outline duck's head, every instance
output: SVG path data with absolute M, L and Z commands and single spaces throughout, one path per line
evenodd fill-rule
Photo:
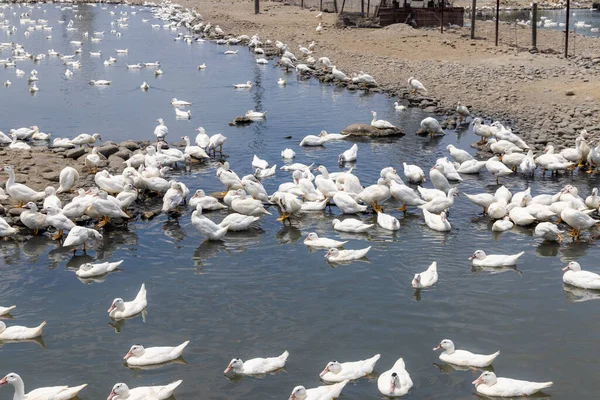
M 328 134 L 328 132 L 324 130 L 322 130 L 319 134 L 320 137 L 326 137 Z
M 232 370 L 233 369 L 234 370 L 239 369 L 243 367 L 243 361 L 239 358 L 235 358 L 231 360 L 227 367 L 224 371 L 224 374 L 226 374 Z
M 195 198 L 200 198 L 205 197 L 205 193 L 202 189 L 198 189 L 194 194 L 192 197 Z
M 132 357 L 138 357 L 143 355 L 145 350 L 143 346 L 138 344 L 134 344 L 130 349 L 128 353 L 124 356 L 124 360 L 126 360 Z
M 318 376 L 322 377 L 329 372 L 334 373 L 332 374 L 337 374 L 341 372 L 342 368 L 340 363 L 336 361 L 330 361 L 326 366 L 323 371 Z
M 581 271 L 581 267 L 579 263 L 574 261 L 572 261 L 563 268 L 562 271 L 566 271 L 565 272 L 569 270 L 576 272 Z
M 293 390 L 288 400 L 303 400 L 308 396 L 306 390 L 304 386 L 296 386 Z
M 0 386 L 2 386 L 8 384 L 14 384 L 21 379 L 19 375 L 15 373 L 9 373 L 9 374 L 5 376 L 1 381 L 0 379 Z
M 478 250 L 473 253 L 473 254 L 469 259 L 469 260 L 478 259 L 480 260 L 485 258 L 486 257 L 486 253 L 482 250 Z
M 203 127 L 199 127 L 195 130 L 198 132 L 204 134 L 206 133 L 204 128 Z
M 417 288 L 421 281 L 421 276 L 418 272 L 414 277 L 412 281 L 412 286 L 413 288 Z
M 396 388 L 402 387 L 397 373 L 396 372 L 392 372 L 392 373 L 390 376 L 390 383 L 389 394 L 394 394 Z
M 81 265 L 80 265 L 79 269 L 84 271 L 88 271 L 92 269 L 93 268 L 93 264 L 89 263 L 85 263 Z
M 339 219 L 335 219 L 332 221 L 332 225 L 334 226 L 339 223 L 340 223 L 340 220 Z
M 335 248 L 330 248 L 327 253 L 326 253 L 324 257 L 327 259 L 328 259 L 331 257 L 335 257 L 339 255 L 339 250 Z
M 317 233 L 312 232 L 308 234 L 305 240 L 306 241 L 311 241 L 319 239 Z
M 53 187 L 50 186 L 46 187 L 44 191 L 46 196 L 51 196 L 56 194 L 56 189 Z
M 38 211 L 38 209 L 37 205 L 33 202 L 28 202 L 22 207 L 27 208 L 33 211 Z
M 447 339 L 444 339 L 439 343 L 437 347 L 433 348 L 433 351 L 436 351 L 441 349 L 448 350 L 452 350 L 454 349 L 454 345 L 452 341 Z
M 485 384 L 489 386 L 490 386 L 494 385 L 497 381 L 496 375 L 492 372 L 488 371 L 484 371 L 475 381 L 471 382 L 476 386 L 480 384 Z
M 94 133 L 92 136 L 94 140 L 100 140 L 101 142 L 102 138 L 101 135 L 98 133 Z
M 107 400 L 111 400 L 116 397 L 120 397 L 124 398 L 128 397 L 129 391 L 129 390 L 128 386 L 124 383 L 118 383 L 114 385 L 112 390 L 107 399 Z
M 43 213 L 45 213 L 49 215 L 55 215 L 60 213 L 62 211 L 58 208 L 53 206 L 47 206 L 49 207 L 45 207 L 40 211 Z
M 109 313 L 113 311 L 114 310 L 123 310 L 124 308 L 124 302 L 122 298 L 115 298 L 112 303 L 110 307 L 107 312 Z

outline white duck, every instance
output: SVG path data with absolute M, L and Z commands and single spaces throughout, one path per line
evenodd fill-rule
M 252 223 L 258 221 L 261 217 L 250 216 L 237 213 L 230 213 L 223 219 L 219 225 L 221 227 L 228 226 L 228 231 L 243 231 L 248 229 Z
M 57 235 L 53 236 L 52 239 L 56 240 L 62 237 L 65 230 L 69 231 L 75 227 L 75 223 L 71 221 L 68 217 L 63 214 L 61 209 L 55 206 L 45 206 L 42 211 L 46 211 L 46 223 L 50 226 L 54 227 L 58 230 Z
M 235 89 L 250 89 L 252 86 L 252 82 L 250 81 L 245 82 L 247 83 L 239 84 L 235 84 L 233 85 Z
M 338 219 L 333 219 L 332 224 L 334 229 L 339 231 L 353 233 L 361 233 L 365 232 L 374 226 L 374 224 L 366 224 L 361 221 L 357 219 L 347 218 L 342 221 Z
M 585 289 L 600 290 L 600 276 L 599 274 L 587 271 L 582 271 L 580 264 L 576 262 L 572 261 L 567 266 L 562 269 L 565 273 L 563 275 L 563 282 L 567 284 Z
M 8 327 L 6 325 L 3 321 L 0 321 L 0 340 L 26 340 L 35 338 L 41 336 L 43 328 L 46 324 L 46 321 L 42 322 L 39 326 L 32 328 L 16 325 Z
M 314 170 L 320 172 L 320 175 L 315 177 L 315 185 L 320 193 L 321 192 L 326 198 L 333 198 L 338 191 L 337 186 L 333 179 L 330 176 L 327 168 L 321 165 Z
M 128 183 L 124 185 L 124 190 L 115 197 L 119 202 L 122 210 L 124 210 L 131 206 L 138 198 L 138 192 L 132 184 Z
M 313 135 L 306 135 L 301 141 L 299 145 L 302 146 L 322 146 L 326 141 L 327 143 L 327 139 L 321 136 Z
M 175 360 L 181 356 L 185 347 L 189 344 L 189 340 L 175 347 L 170 347 L 166 346 L 162 347 L 155 347 L 145 348 L 141 345 L 137 344 L 132 346 L 129 351 L 124 357 L 128 366 L 143 366 L 160 364 Z
M 465 106 L 460 103 L 462 102 L 458 102 L 457 105 L 456 111 L 459 115 L 459 124 L 462 123 L 463 119 L 465 119 L 465 120 L 471 115 L 469 109 Z
M 420 124 L 421 128 L 432 136 L 436 135 L 437 134 L 445 135 L 446 134 L 444 130 L 442 128 L 439 122 L 436 118 L 431 117 L 427 117 L 422 120 Z
M 335 384 L 322 386 L 320 386 L 315 388 L 307 389 L 303 386 L 296 386 L 293 390 L 288 400 L 331 400 L 336 399 L 340 396 L 343 389 L 350 380 L 346 380 Z
M 400 223 L 397 218 L 391 215 L 383 213 L 384 212 L 377 212 L 377 222 L 380 227 L 387 230 L 394 231 L 399 230 L 400 228 Z
M 411 89 L 412 89 L 412 93 L 415 94 L 419 91 L 427 92 L 427 90 L 422 83 L 413 77 L 408 78 L 408 83 Z
M 428 268 L 427 270 L 420 273 L 416 273 L 412 281 L 412 288 L 419 289 L 429 287 L 434 285 L 438 281 L 437 262 L 434 261 Z
M 338 160 L 338 165 L 342 165 L 346 162 L 351 162 L 356 161 L 358 152 L 358 145 L 355 143 L 351 148 L 345 151 L 339 155 Z
M 443 192 L 446 195 L 451 188 L 451 185 L 446 177 L 443 173 L 443 167 L 440 163 L 436 163 L 430 170 L 429 175 L 430 180 L 436 189 Z
M 178 98 L 172 98 L 172 101 L 171 99 L 170 104 L 174 107 L 188 107 L 192 105 L 192 103 L 187 101 L 176 99 Z
M 499 351 L 489 355 L 475 354 L 465 350 L 456 350 L 453 342 L 449 339 L 445 339 L 440 342 L 440 344 L 432 350 L 435 351 L 442 349 L 444 350 L 439 357 L 440 360 L 454 365 L 469 367 L 482 368 L 490 366 L 500 353 Z
M 29 202 L 24 206 L 25 210 L 20 215 L 20 220 L 25 226 L 33 231 L 34 235 L 37 235 L 41 229 L 45 229 L 48 225 L 46 220 L 46 216 L 38 211 L 36 204 L 32 202 Z
M 399 102 L 394 102 L 394 107 L 396 111 L 404 111 L 406 110 L 406 106 L 399 104 Z
M 420 198 L 418 194 L 411 188 L 403 184 L 400 184 L 394 181 L 389 181 L 390 189 L 390 193 L 392 197 L 399 201 L 403 206 L 397 209 L 406 213 L 406 206 L 418 206 L 422 205 L 426 203 L 426 201 Z
M 590 228 L 596 224 L 600 222 L 600 221 L 594 219 L 584 212 L 578 210 L 573 207 L 575 203 L 573 201 L 568 208 L 567 206 L 560 214 L 561 219 L 570 226 L 572 229 L 570 233 L 575 239 L 579 238 L 581 234 L 581 230 Z
M 497 378 L 493 372 L 485 371 L 473 383 L 476 387 L 476 391 L 486 396 L 499 397 L 513 397 L 528 396 L 540 391 L 553 385 L 553 382 L 542 382 L 542 383 L 511 379 L 509 378 Z
M 371 185 L 365 188 L 360 192 L 358 196 L 363 202 L 371 204 L 375 212 L 380 212 L 384 210 L 378 204 L 385 201 L 390 197 L 390 189 L 385 178 L 379 178 L 376 185 Z
M 427 225 L 430 229 L 441 232 L 451 231 L 451 225 L 446 216 L 446 212 L 443 212 L 439 215 L 431 213 L 425 209 L 422 209 L 424 218 Z
M 91 135 L 86 133 L 83 133 L 70 140 L 72 144 L 81 146 L 85 145 L 90 146 L 96 142 L 96 141 L 101 140 L 101 136 L 99 133 L 95 133 Z
M 16 305 L 12 305 L 14 306 L 6 307 L 1 307 L 0 305 L 0 316 L 2 316 L 6 315 L 10 313 L 10 311 L 14 310 L 16 307 Z
M 396 127 L 388 121 L 384 120 L 377 120 L 377 114 L 375 111 L 371 111 L 373 118 L 371 122 L 371 126 L 372 126 L 379 129 L 393 129 Z
M 565 231 L 559 230 L 558 226 L 553 223 L 549 222 L 541 222 L 535 227 L 534 234 L 537 238 L 538 237 L 542 238 L 547 241 L 555 241 L 562 242 L 562 238 L 561 234 Z
M 403 358 L 399 358 L 390 370 L 383 372 L 378 378 L 377 385 L 380 393 L 388 397 L 400 397 L 407 394 L 413 386 L 413 383 L 409 374 L 406 369 Z
M 344 191 L 337 191 L 333 197 L 333 201 L 344 214 L 355 214 L 361 212 L 366 212 L 368 206 L 358 204 L 354 199 L 354 198 Z
M 403 172 L 408 181 L 414 183 L 418 184 L 426 180 L 424 172 L 419 166 L 415 165 L 410 165 L 403 161 Z
M 492 267 L 496 267 L 511 266 L 516 265 L 518 260 L 525 252 L 521 252 L 513 255 L 487 255 L 483 250 L 478 250 L 468 259 L 472 261 L 473 266 Z
M 93 217 L 102 218 L 102 220 L 98 225 L 100 228 L 109 222 L 110 218 L 116 218 L 129 219 L 131 217 L 121 209 L 121 204 L 113 197 L 109 198 L 107 193 L 102 190 L 95 195 L 90 205 L 86 211 L 86 215 Z
M 473 160 L 473 157 L 466 151 L 465 150 L 456 148 L 454 145 L 450 144 L 446 147 L 452 157 L 459 163 L 461 164 L 467 161 Z
M 76 397 L 80 391 L 87 387 L 87 383 L 76 387 L 60 386 L 39 388 L 25 394 L 25 387 L 22 379 L 17 373 L 8 373 L 0 382 L 0 386 L 8 384 L 12 385 L 15 390 L 13 400 L 51 399 L 54 400 L 67 400 Z
M 97 147 L 93 148 L 91 153 L 87 155 L 84 162 L 86 167 L 87 167 L 91 174 L 94 174 L 98 172 L 98 167 L 100 163 L 101 159 L 100 155 L 97 148 L 95 148 Z
M 348 242 L 346 241 L 337 241 L 329 238 L 319 237 L 317 233 L 312 232 L 307 235 L 304 241 L 304 244 L 309 247 L 316 248 L 324 248 L 328 249 L 341 247 Z
M 79 174 L 76 169 L 70 167 L 66 167 L 61 170 L 59 177 L 59 187 L 56 193 L 70 192 L 73 187 L 78 183 L 79 179 Z
M 150 399 L 165 400 L 172 397 L 176 388 L 184 381 L 178 380 L 167 385 L 161 386 L 138 387 L 130 389 L 125 383 L 118 383 L 114 385 L 109 396 L 108 396 L 107 400 L 141 400 Z
M 366 256 L 370 250 L 371 246 L 363 249 L 355 250 L 340 250 L 336 248 L 330 248 L 324 257 L 329 262 L 346 262 L 360 259 Z
M 0 237 L 8 237 L 13 235 L 17 233 L 18 231 L 16 228 L 12 227 L 8 224 L 4 218 L 0 218 Z M 2 315 L 2 307 L 0 307 L 0 315 Z
M 121 298 L 115 298 L 107 312 L 112 319 L 124 319 L 132 317 L 142 312 L 147 306 L 147 293 L 146 289 L 145 284 L 142 284 L 140 290 L 136 296 L 133 301 L 126 302 Z
M 380 359 L 380 354 L 377 354 L 369 359 L 353 362 L 340 363 L 336 361 L 329 362 L 319 376 L 320 376 L 322 380 L 329 383 L 341 382 L 347 380 L 355 380 L 372 373 L 376 363 Z
M 189 206 L 195 209 L 198 204 L 200 204 L 203 210 L 211 211 L 225 209 L 228 207 L 226 205 L 222 204 L 214 197 L 205 195 L 204 190 L 200 189 L 195 191 L 195 193 L 189 201 Z
M 285 148 L 281 153 L 281 157 L 285 159 L 291 159 L 295 158 L 295 152 L 291 149 L 289 148 Z
M 496 197 L 494 195 L 487 193 L 481 193 L 479 194 L 470 195 L 465 193 L 466 198 L 473 203 L 483 208 L 483 213 L 487 215 L 488 207 L 497 201 Z
M 509 230 L 513 228 L 514 224 L 511 220 L 509 216 L 506 216 L 501 219 L 496 220 L 493 225 L 492 227 L 492 231 L 497 232 L 504 232 Z
M 184 150 L 184 154 L 187 154 L 193 158 L 199 160 L 201 160 L 209 158 L 208 154 L 206 152 L 202 147 L 198 146 L 192 146 L 191 143 L 189 136 L 185 136 L 181 138 L 186 142 L 186 146 Z
M 505 176 L 509 175 L 513 173 L 513 171 L 501 162 L 498 157 L 491 157 L 486 163 L 486 168 L 496 179 L 496 183 L 498 183 L 498 179 Z
M 236 192 L 236 197 L 232 200 L 231 204 L 231 208 L 235 211 L 242 214 L 247 215 L 255 216 L 272 215 L 264 207 L 262 202 L 249 197 L 243 189 L 238 189 Z
M 269 164 L 266 160 L 261 159 L 255 155 L 253 157 L 252 163 L 252 167 L 255 168 L 259 168 L 264 169 L 268 168 Z
M 117 269 L 123 262 L 122 260 L 115 262 L 106 262 L 93 264 L 91 263 L 86 263 L 82 264 L 76 272 L 76 275 L 81 278 L 87 278 L 104 275 Z
M 209 219 L 202 215 L 202 204 L 197 204 L 196 208 L 192 214 L 191 219 L 192 225 L 201 232 L 201 234 L 209 240 L 220 240 L 224 237 L 228 230 L 229 226 L 222 226 L 218 225 Z
M 156 135 L 157 141 L 164 141 L 168 133 L 168 128 L 165 124 L 163 119 L 159 117 L 156 121 L 160 124 L 159 125 L 155 127 L 154 133 L 155 137 Z
M 236 374 L 245 375 L 256 375 L 269 373 L 285 367 L 286 362 L 289 355 L 289 351 L 285 351 L 280 356 L 264 358 L 256 358 L 248 360 L 244 362 L 239 358 L 235 358 L 231 360 L 224 372 L 226 374 L 232 371 Z
M 585 204 L 588 208 L 593 209 L 598 209 L 600 206 L 600 196 L 598 196 L 598 188 L 593 188 L 591 195 L 586 198 L 585 200 Z
M 17 183 L 15 181 L 15 174 L 13 168 L 10 166 L 5 166 L 1 168 L 0 167 L 0 171 L 4 171 L 8 173 L 9 177 L 5 185 L 6 191 L 10 197 L 18 201 L 22 205 L 28 202 L 33 202 L 42 200 L 45 196 L 45 192 L 38 192 L 34 190 L 23 184 Z
M 456 168 L 457 172 L 461 174 L 477 174 L 485 167 L 486 163 L 486 161 L 480 161 L 476 160 L 472 159 L 474 160 L 468 160 L 462 163 L 458 166 Z
M 178 206 L 185 202 L 185 196 L 183 188 L 181 183 L 172 180 L 170 187 L 167 191 L 163 197 L 163 201 L 162 212 L 167 212 L 172 211 L 179 212 Z
M 75 246 L 83 245 L 83 250 L 86 251 L 87 243 L 90 239 L 102 240 L 102 235 L 94 229 L 76 226 L 70 230 L 68 235 L 63 244 L 63 247 Z
M 267 111 L 261 112 L 252 110 L 248 110 L 245 114 L 245 117 L 250 119 L 257 120 L 263 119 L 266 118 Z
M 447 193 L 446 197 L 436 197 L 430 201 L 425 204 L 419 206 L 419 208 L 423 208 L 432 213 L 438 214 L 440 212 L 449 210 L 454 204 L 454 197 L 458 195 L 458 189 L 452 187 Z

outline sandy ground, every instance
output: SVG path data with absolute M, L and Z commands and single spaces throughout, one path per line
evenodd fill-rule
M 577 130 L 583 128 L 600 135 L 600 87 L 598 80 L 600 69 L 600 40 L 581 36 L 571 37 L 570 42 L 575 42 L 573 56 L 566 60 L 563 56 L 564 33 L 546 30 L 538 32 L 538 47 L 540 54 L 530 54 L 531 40 L 531 28 L 505 24 L 500 26 L 500 46 L 494 47 L 494 22 L 477 22 L 476 40 L 470 40 L 470 28 L 451 29 L 442 34 L 436 29 L 413 29 L 401 23 L 381 29 L 335 29 L 335 14 L 325 14 L 323 21 L 325 28 L 321 34 L 316 33 L 316 12 L 273 2 L 261 2 L 261 14 L 254 15 L 253 2 L 210 0 L 184 0 L 181 4 L 186 7 L 196 7 L 206 20 L 219 25 L 229 34 L 259 35 L 263 41 L 268 39 L 283 41 L 298 56 L 298 45 L 307 46 L 312 40 L 316 41 L 315 58 L 326 56 L 347 74 L 362 71 L 372 74 L 384 90 L 405 100 L 411 99 L 406 82 L 410 76 L 416 77 L 429 89 L 420 106 L 438 113 L 446 113 L 455 108 L 457 100 L 470 106 L 473 114 L 514 123 L 514 128 L 540 147 L 558 136 L 564 139 L 574 138 Z M 565 95 L 570 90 L 574 95 Z

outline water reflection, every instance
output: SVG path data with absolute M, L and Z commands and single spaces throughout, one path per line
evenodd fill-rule
M 563 284 L 563 288 L 567 296 L 567 300 L 574 303 L 600 299 L 600 291 L 588 290 L 572 286 L 567 284 Z
M 134 316 L 117 320 L 115 320 L 111 318 L 111 322 L 108 322 L 108 325 L 112 327 L 115 331 L 117 333 L 121 333 L 123 328 L 125 325 L 127 321 L 136 319 L 140 317 L 141 315 L 142 319 L 142 323 L 146 323 L 147 317 L 148 314 L 146 309 L 144 309 L 141 313 L 137 314 Z

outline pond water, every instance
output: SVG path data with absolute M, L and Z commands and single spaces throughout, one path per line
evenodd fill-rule
M 29 389 L 42 386 L 89 383 L 81 399 L 105 399 L 115 382 L 126 382 L 131 387 L 182 380 L 176 399 L 286 399 L 295 385 L 319 386 L 318 374 L 329 360 L 352 361 L 383 354 L 372 376 L 350 383 L 342 392 L 345 399 L 381 399 L 376 386 L 377 374 L 387 370 L 402 356 L 415 384 L 408 399 L 476 399 L 472 383 L 479 371 L 456 371 L 442 363 L 431 350 L 443 338 L 453 339 L 458 347 L 482 353 L 502 352 L 493 365 L 499 376 L 556 382 L 549 392 L 556 398 L 592 398 L 600 388 L 595 368 L 600 347 L 600 325 L 595 317 L 598 308 L 597 293 L 563 287 L 560 269 L 569 259 L 593 270 L 600 254 L 594 242 L 547 244 L 532 237 L 532 229 L 518 229 L 496 236 L 479 208 L 459 196 L 451 213 L 452 231 L 446 234 L 431 231 L 414 209 L 404 218 L 391 204 L 385 207 L 401 219 L 402 229 L 394 234 L 377 227 L 362 235 L 337 233 L 330 227 L 338 209 L 304 216 L 287 227 L 276 221 L 276 210 L 247 232 L 228 234 L 222 242 L 205 242 L 190 222 L 189 209 L 177 220 L 162 214 L 150 221 L 135 221 L 126 228 L 108 228 L 101 244 L 84 256 L 64 249 L 45 237 L 33 237 L 25 243 L 0 242 L 0 305 L 18 305 L 9 323 L 33 326 L 46 319 L 42 343 L 3 343 L 0 349 L 0 374 L 19 372 Z M 402 138 L 358 141 L 359 155 L 354 169 L 364 185 L 375 183 L 383 166 L 400 168 L 403 161 L 429 168 L 451 143 L 467 150 L 476 137 L 466 128 L 432 140 L 413 135 L 425 114 L 416 108 L 396 114 L 391 100 L 382 95 L 352 93 L 311 80 L 301 81 L 271 65 L 257 66 L 253 55 L 241 46 L 238 56 L 223 56 L 226 47 L 207 42 L 190 44 L 173 40 L 177 32 L 153 28 L 141 18 L 152 18 L 145 8 L 130 17 L 128 28 L 110 27 L 121 11 L 135 11 L 127 6 L 95 7 L 83 4 L 76 10 L 47 5 L 31 8 L 32 18 L 45 18 L 54 28 L 48 41 L 47 32 L 35 31 L 26 39 L 16 18 L 27 8 L 14 6 L 1 9 L 18 30 L 11 38 L 0 32 L 1 41 L 18 41 L 35 55 L 53 48 L 63 54 L 73 53 L 72 40 L 82 40 L 82 32 L 106 31 L 102 43 L 83 42 L 82 68 L 67 80 L 61 60 L 49 57 L 38 63 L 20 61 L 17 67 L 27 72 L 38 69 L 40 91 L 31 97 L 25 78 L 15 78 L 14 69 L 0 69 L 0 81 L 12 80 L 12 86 L 0 88 L 1 130 L 34 124 L 56 136 L 74 136 L 82 132 L 100 132 L 105 140 L 152 139 L 156 118 L 163 117 L 169 128 L 168 140 L 177 140 L 202 125 L 210 134 L 221 132 L 228 137 L 224 150 L 232 167 L 240 176 L 250 173 L 253 153 L 281 166 L 280 151 L 288 146 L 296 150 L 296 162 L 323 164 L 337 172 L 337 155 L 351 146 L 348 142 L 329 143 L 324 148 L 299 148 L 301 137 L 325 129 L 334 133 L 354 122 L 369 122 L 371 109 L 407 131 Z M 175 345 L 190 339 L 183 361 L 148 370 L 128 369 L 121 360 L 133 343 L 149 346 Z M 339 266 L 326 264 L 323 251 L 309 251 L 301 241 L 312 230 L 323 236 L 350 241 L 345 248 L 373 247 L 366 260 Z M 230 359 L 280 355 L 286 349 L 291 353 L 285 370 L 263 377 L 227 378 L 222 373 Z M 567 183 L 574 183 L 586 195 L 599 181 L 582 173 L 573 177 L 524 179 L 516 176 L 503 182 L 514 192 L 531 186 L 533 193 L 554 193 Z M 110 321 L 106 311 L 114 297 L 133 299 L 143 281 L 148 288 L 148 314 L 117 324 Z M 526 251 L 517 269 L 492 273 L 473 269 L 467 258 L 477 249 L 499 254 Z M 223 189 L 215 175 L 216 161 L 171 174 L 193 190 L 218 191 Z M 124 259 L 121 270 L 102 281 L 83 285 L 73 273 L 84 262 Z M 410 285 L 414 273 L 422 270 L 437 259 L 440 278 L 436 287 L 416 293 Z M 486 171 L 479 176 L 465 176 L 459 191 L 467 193 L 494 192 L 498 186 Z M 249 109 L 268 110 L 267 120 L 244 127 L 229 127 L 228 122 Z M 191 120 L 177 120 L 168 100 L 175 97 L 193 102 Z M 152 69 L 128 70 L 124 64 L 159 60 L 164 74 L 156 79 Z M 280 171 L 263 183 L 270 193 L 292 176 Z M 249 91 L 233 91 L 232 84 L 252 80 L 256 86 Z M 89 86 L 89 79 L 112 79 L 110 87 Z M 78 31 L 70 32 L 57 20 L 72 20 Z M 112 55 L 119 61 L 107 68 L 101 62 Z M 227 212 L 213 212 L 208 217 L 219 222 Z M 0 388 L 2 399 L 12 395 L 12 388 Z M 129 48 L 128 56 L 116 56 L 115 49 Z M 89 51 L 103 50 L 102 58 L 90 58 Z M 147 93 L 138 89 L 143 80 L 151 86 Z M 278 87 L 277 78 L 286 77 L 288 86 Z M 375 223 L 371 215 L 362 215 L 362 220 Z M 123 33 L 120 37 L 108 33 L 113 28 Z M 205 61 L 207 70 L 195 69 Z
M 583 9 L 572 9 L 569 22 L 570 30 L 582 35 L 596 37 L 600 37 L 600 12 L 595 10 Z M 564 31 L 566 20 L 566 9 L 560 10 L 538 10 L 538 22 L 542 22 L 540 28 Z M 532 17 L 531 11 L 527 10 L 500 10 L 500 21 L 505 22 L 512 23 L 520 21 L 530 21 Z M 480 20 L 495 20 L 495 10 L 490 11 L 484 11 L 478 14 L 476 18 Z

